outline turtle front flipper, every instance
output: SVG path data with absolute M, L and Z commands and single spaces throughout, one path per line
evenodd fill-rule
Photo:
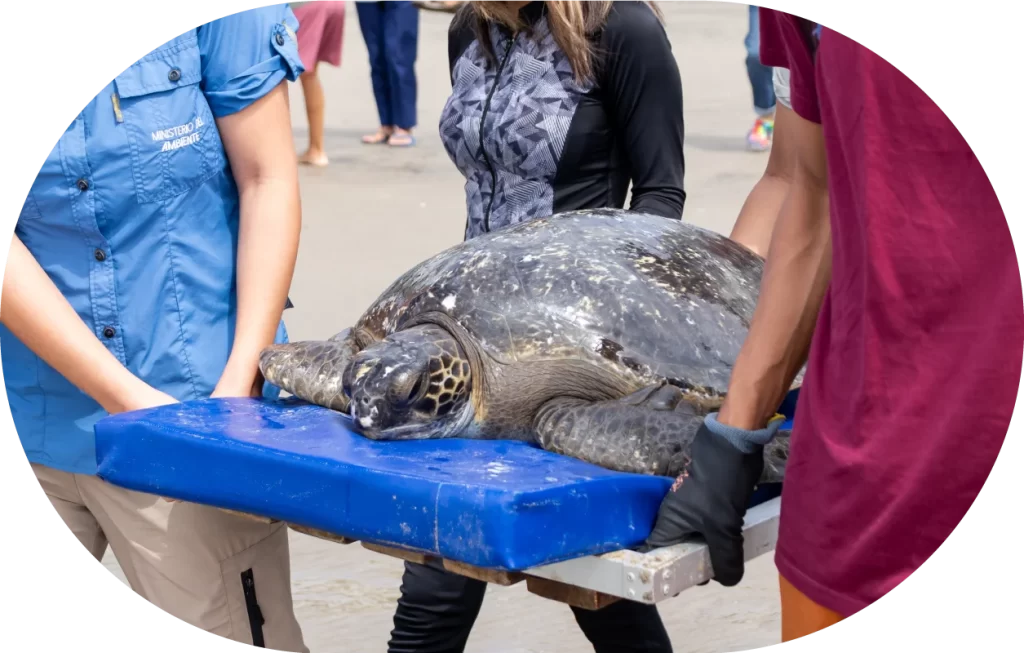
M 552 399 L 539 410 L 534 422 L 534 429 L 541 447 L 549 451 L 569 456 L 616 471 L 674 477 L 682 473 L 689 460 L 692 443 L 704 419 L 704 413 L 687 401 L 679 387 L 661 384 L 645 388 L 619 400 L 595 402 L 565 397 Z M 781 477 L 788 451 L 788 438 L 783 442 L 773 442 L 765 447 L 765 471 L 761 482 L 777 482 Z
M 349 413 L 349 402 L 343 391 L 344 373 L 349 363 L 358 351 L 358 347 L 350 330 L 346 330 L 326 341 L 304 341 L 271 345 L 261 352 L 259 363 L 260 371 L 268 382 L 307 402 L 345 413 Z
M 761 477 L 760 483 L 782 483 L 789 452 L 791 431 L 784 431 L 780 430 L 776 435 L 764 448 L 764 470 Z

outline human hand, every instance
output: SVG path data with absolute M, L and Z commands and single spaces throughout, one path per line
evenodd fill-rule
M 111 414 L 139 410 L 177 403 L 175 398 L 139 380 L 133 387 L 126 389 L 119 394 L 113 405 L 103 407 Z
M 722 425 L 715 420 L 716 414 L 711 414 L 700 427 L 691 448 L 691 462 L 677 480 L 661 504 L 655 526 L 646 543 L 646 548 L 659 548 L 680 543 L 696 536 L 703 539 L 708 547 L 715 580 L 724 586 L 733 586 L 739 583 L 744 573 L 743 535 L 742 531 L 745 513 L 764 468 L 763 446 L 773 435 L 783 420 L 775 417 L 767 427 L 758 431 L 745 431 Z
M 263 392 L 264 377 L 257 367 L 255 370 L 237 371 L 229 364 L 225 369 L 214 390 L 211 394 L 211 398 L 242 397 L 261 397 Z

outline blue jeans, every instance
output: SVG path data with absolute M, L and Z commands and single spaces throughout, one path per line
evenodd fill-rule
M 357 2 L 355 4 L 362 34 L 369 54 L 372 84 L 381 126 L 395 126 L 401 129 L 410 129 L 416 125 L 416 109 L 417 83 L 414 66 L 417 56 L 419 17 L 419 9 L 410 2 Z
M 749 23 L 745 43 L 747 54 L 746 63 L 748 75 L 752 90 L 755 112 L 759 115 L 770 115 L 774 110 L 776 102 L 772 78 L 773 72 L 771 67 L 765 66 L 760 62 L 759 47 L 759 30 L 758 7 L 749 5 Z

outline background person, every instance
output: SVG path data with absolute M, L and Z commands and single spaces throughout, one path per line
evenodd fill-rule
M 369 54 L 372 84 L 381 126 L 375 134 L 364 136 L 362 142 L 366 144 L 385 144 L 397 147 L 407 147 L 416 144 L 411 132 L 416 124 L 417 83 L 415 69 L 419 31 L 419 9 L 411 2 L 400 1 L 378 2 L 357 1 L 356 7 L 362 34 Z
M 292 9 L 301 26 L 297 33 L 298 49 L 305 71 L 300 77 L 309 127 L 309 144 L 305 153 L 298 158 L 301 163 L 322 167 L 329 163 L 324 146 L 325 103 L 323 90 L 318 73 L 319 64 L 323 62 L 336 67 L 340 66 L 344 31 L 345 1 L 290 2 Z
M 285 338 L 281 319 L 296 257 L 300 222 L 299 192 L 285 81 L 303 72 L 293 37 L 296 21 L 284 4 L 233 14 L 180 35 L 132 65 L 101 91 L 72 122 L 41 167 L 19 217 L 3 281 L 0 344 L 7 393 L 16 429 L 39 482 L 63 521 L 98 561 L 110 545 L 132 589 L 165 611 L 195 626 L 237 641 L 285 651 L 307 651 L 292 607 L 287 529 L 282 522 L 267 525 L 206 506 L 165 500 L 108 484 L 97 477 L 93 424 L 106 415 L 190 399 L 259 395 L 263 387 L 256 362 L 261 348 Z
M 759 48 L 760 38 L 759 33 L 758 6 L 748 6 L 748 29 L 744 42 L 746 49 L 746 66 L 753 97 L 753 105 L 756 116 L 754 124 L 747 135 L 747 143 L 749 148 L 755 151 L 763 151 L 772 147 L 775 122 L 776 97 L 774 92 L 772 67 L 762 65 Z

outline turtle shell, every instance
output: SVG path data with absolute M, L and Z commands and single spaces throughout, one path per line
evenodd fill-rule
M 734 362 L 747 333 L 755 307 L 763 269 L 763 259 L 721 235 L 684 222 L 619 210 L 575 211 L 529 221 L 461 243 L 417 265 L 393 283 L 367 311 L 356 326 L 381 339 L 428 312 L 443 312 L 462 326 L 490 358 L 505 365 L 571 358 L 587 360 L 638 385 L 665 380 L 709 398 L 724 396 Z

